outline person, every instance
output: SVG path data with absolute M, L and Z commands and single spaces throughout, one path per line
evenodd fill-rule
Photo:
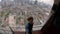
M 33 17 L 29 17 L 27 20 L 28 22 L 25 27 L 26 29 L 26 34 L 32 34 L 33 22 Z

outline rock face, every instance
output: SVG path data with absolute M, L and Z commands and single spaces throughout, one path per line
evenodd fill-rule
M 0 34 L 12 34 L 12 33 L 9 27 L 0 27 Z
M 2 15 L 0 17 L 3 19 L 0 19 L 2 23 L 1 23 L 3 25 L 3 24 L 7 26 L 9 25 L 14 27 L 12 27 L 13 30 L 15 28 L 17 30 L 17 29 L 19 30 L 20 29 L 21 30 L 23 26 L 23 30 L 24 30 L 24 26 L 27 21 L 27 18 L 31 16 L 34 18 L 34 27 L 36 28 L 33 30 L 38 29 L 39 26 L 41 30 L 42 25 L 45 25 L 43 23 L 45 23 L 46 20 L 46 21 L 50 13 L 50 12 L 49 12 L 52 6 L 48 5 L 42 2 L 37 2 L 37 3 L 35 1 L 30 1 L 30 0 L 13 0 L 13 1 L 10 1 L 10 0 L 4 0 L 2 2 L 0 2 L 1 5 L 1 8 L 0 8 L 0 14 Z M 34 3 L 36 3 L 35 5 Z M 10 16 L 9 14 L 11 14 Z M 14 14 L 16 15 L 14 16 Z M 38 27 L 36 25 L 38 25 Z M 48 14 L 48 15 L 47 14 Z M 36 27 L 35 26 L 36 26 Z M 20 28 L 21 28 L 21 29 Z
M 9 23 L 8 21 L 10 27 L 11 26 L 15 26 L 16 24 L 16 20 L 14 19 L 15 15 L 9 15 Z

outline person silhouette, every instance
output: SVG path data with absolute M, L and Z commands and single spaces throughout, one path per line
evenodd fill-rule
M 33 22 L 33 17 L 29 17 L 27 20 L 28 22 L 25 27 L 26 29 L 26 34 L 32 34 Z

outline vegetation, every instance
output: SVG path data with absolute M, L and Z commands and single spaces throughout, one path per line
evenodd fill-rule
M 16 20 L 16 24 L 18 24 L 20 20 L 22 17 L 23 16 L 17 15 L 19 16 L 15 16 L 17 17 Z
M 7 16 L 8 18 L 9 12 L 3 12 L 2 10 L 1 15 L 1 16 L 5 18 L 6 20 Z

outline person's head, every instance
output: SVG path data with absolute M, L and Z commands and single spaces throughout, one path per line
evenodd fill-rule
M 29 17 L 29 18 L 26 19 L 31 23 L 33 22 L 33 17 Z

